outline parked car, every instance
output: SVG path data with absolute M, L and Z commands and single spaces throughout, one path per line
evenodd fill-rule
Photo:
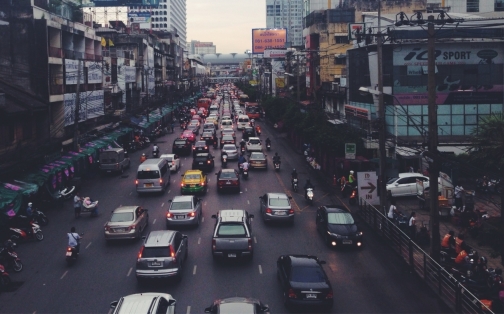
M 178 138 L 174 140 L 172 150 L 173 154 L 182 155 L 187 155 L 191 153 L 192 149 L 192 145 L 191 141 L 187 138 L 182 137 L 184 138 Z
M 293 225 L 294 221 L 294 214 L 295 214 L 290 202 L 291 197 L 288 196 L 284 193 L 267 193 L 259 197 L 260 201 L 260 212 L 264 221 L 267 222 L 273 221 L 280 222 L 287 222 Z
M 223 169 L 216 173 L 217 177 L 217 191 L 219 192 L 227 190 L 233 190 L 239 193 L 240 191 L 240 178 L 236 170 L 234 169 Z
M 205 313 L 233 314 L 238 314 L 236 313 L 246 314 L 269 313 L 269 308 L 257 299 L 253 298 L 236 297 L 227 298 L 219 299 L 215 300 L 211 306 L 205 309 Z
M 148 225 L 149 217 L 148 210 L 138 206 L 123 206 L 117 208 L 112 212 L 111 216 L 104 226 L 104 234 L 106 240 L 127 239 L 139 239 L 145 229 Z
M 199 226 L 202 216 L 202 203 L 201 199 L 191 195 L 187 196 L 175 196 L 173 200 L 169 200 L 170 206 L 166 214 L 166 227 L 185 225 Z
M 363 233 L 358 226 L 354 217 L 349 211 L 341 207 L 334 205 L 325 205 L 327 206 L 322 206 L 317 209 L 316 218 L 316 227 L 318 231 L 322 236 L 326 244 L 331 247 L 336 247 L 351 246 L 362 247 L 363 243 Z
M 267 169 L 267 161 L 266 157 L 267 157 L 264 153 L 260 152 L 254 152 L 250 155 L 249 160 L 250 168 L 253 169 L 260 168 Z
M 198 153 L 193 159 L 192 165 L 192 169 L 195 169 L 200 170 L 207 173 L 213 170 L 214 166 L 214 157 L 209 153 Z
M 163 154 L 159 157 L 167 160 L 170 166 L 170 171 L 173 172 L 177 172 L 180 168 L 180 159 L 178 155 L 176 154 Z
M 392 178 L 387 182 L 386 186 L 388 197 L 409 196 L 417 196 L 417 188 L 416 181 L 420 180 L 424 182 L 424 188 L 429 186 L 429 177 L 416 173 L 399 173 L 398 177 Z

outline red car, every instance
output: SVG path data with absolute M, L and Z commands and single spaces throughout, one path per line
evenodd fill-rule
M 182 133 L 181 138 L 185 138 L 192 143 L 194 143 L 196 141 L 196 137 L 192 130 L 186 130 Z

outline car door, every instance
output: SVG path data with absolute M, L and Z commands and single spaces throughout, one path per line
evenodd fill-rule
M 194 197 L 193 196 L 192 205 L 197 215 L 197 219 L 201 219 L 202 212 L 201 211 L 201 203 L 198 198 Z
M 182 234 L 180 232 L 176 232 L 173 244 L 176 254 L 175 254 L 178 266 L 180 267 L 180 266 L 183 262 L 184 255 L 183 248 Z
M 397 196 L 402 196 L 406 194 L 406 193 L 409 189 L 407 186 L 408 182 L 408 178 L 402 178 L 398 180 L 397 180 L 394 187 L 394 192 L 393 190 L 392 195 Z
M 290 267 L 289 257 L 283 257 L 285 258 L 279 260 L 277 267 L 278 267 L 278 273 L 281 285 L 282 285 L 283 290 L 284 290 L 288 289 L 289 285 L 289 277 L 290 271 L 289 267 Z
M 264 215 L 266 208 L 267 196 L 265 193 L 264 195 L 259 197 L 260 199 L 260 211 L 262 215 Z
M 135 224 L 136 226 L 140 226 L 141 230 L 143 231 L 146 225 L 146 221 L 145 217 L 146 215 L 143 209 L 144 208 L 138 207 L 136 211 L 135 210 L 136 219 Z

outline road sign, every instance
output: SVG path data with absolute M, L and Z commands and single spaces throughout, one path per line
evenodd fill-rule
M 372 205 L 380 205 L 380 200 L 377 192 L 378 186 L 378 178 L 375 172 L 358 172 L 357 175 L 358 191 L 359 197 L 363 199 L 367 202 Z
M 345 143 L 345 159 L 355 159 L 356 157 L 356 144 L 354 143 Z

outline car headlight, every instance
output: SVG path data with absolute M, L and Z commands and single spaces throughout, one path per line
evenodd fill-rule
M 362 236 L 363 234 L 362 230 L 361 232 L 359 232 L 355 235 L 358 236 Z

